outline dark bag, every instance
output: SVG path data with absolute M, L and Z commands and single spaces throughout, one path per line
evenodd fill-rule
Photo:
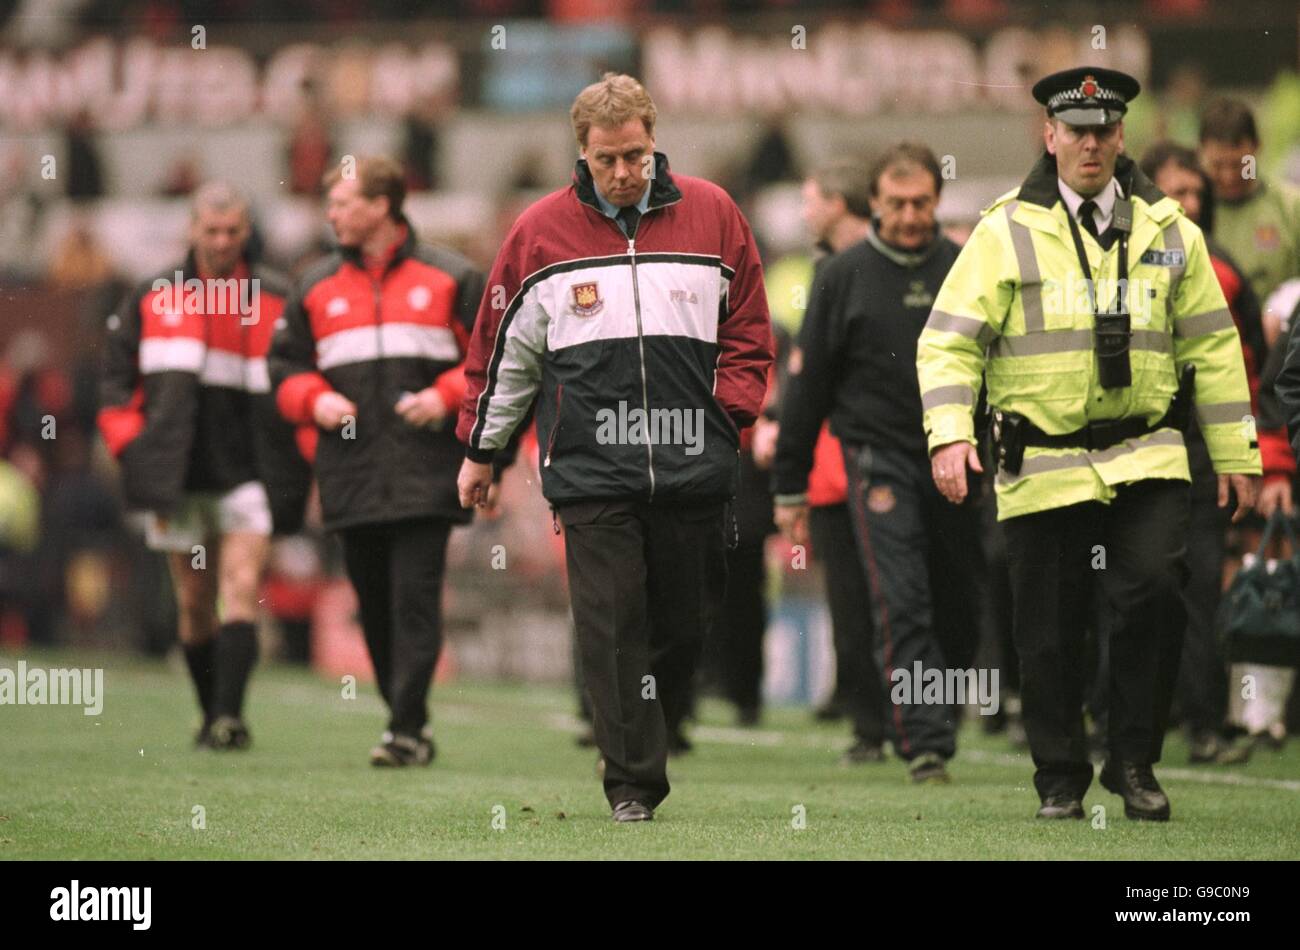
M 1238 571 L 1221 603 L 1219 615 L 1219 626 L 1228 662 L 1284 666 L 1293 666 L 1300 662 L 1300 548 L 1290 521 L 1279 509 L 1270 519 L 1252 563 Z M 1284 529 L 1291 545 L 1291 557 L 1276 560 L 1270 573 L 1266 552 L 1279 524 Z

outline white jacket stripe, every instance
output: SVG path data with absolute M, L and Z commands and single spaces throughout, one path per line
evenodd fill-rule
M 175 371 L 198 373 L 203 366 L 206 347 L 202 340 L 185 337 L 163 337 L 142 339 L 138 349 L 139 369 L 142 374 L 148 374 Z
M 324 370 L 343 365 L 392 357 L 416 357 L 456 363 L 461 357 L 459 345 L 451 328 L 398 322 L 380 324 L 377 328 L 374 324 L 333 332 L 316 341 L 318 369 Z

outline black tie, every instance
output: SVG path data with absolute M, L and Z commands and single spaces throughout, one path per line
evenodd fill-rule
M 627 206 L 620 209 L 617 214 L 618 219 L 622 225 L 626 235 L 631 239 L 635 238 L 636 233 L 641 213 L 635 206 Z
M 1095 201 L 1091 200 L 1084 200 L 1079 207 L 1078 215 L 1080 222 L 1084 228 L 1100 243 L 1100 237 L 1095 218 L 1095 214 L 1097 210 L 1097 205 Z
M 1080 204 L 1079 215 L 1083 227 L 1097 240 L 1104 250 L 1109 250 L 1113 244 L 1116 235 L 1112 227 L 1108 227 L 1105 232 L 1099 233 L 1094 215 L 1097 209 L 1097 203 L 1092 200 L 1086 200 Z

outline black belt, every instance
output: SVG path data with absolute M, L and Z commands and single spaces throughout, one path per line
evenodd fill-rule
M 1053 435 L 1045 432 L 1026 419 L 1023 424 L 1025 435 L 1024 442 L 1026 446 L 1057 449 L 1072 448 L 1094 451 L 1107 449 L 1128 439 L 1144 436 L 1163 428 L 1179 428 L 1169 412 L 1153 425 L 1148 425 L 1142 418 L 1129 418 L 1094 422 L 1075 432 Z

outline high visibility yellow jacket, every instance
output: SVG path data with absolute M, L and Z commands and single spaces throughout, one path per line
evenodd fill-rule
M 1158 191 L 1130 159 L 1120 156 L 1115 177 L 1134 208 L 1128 243 L 1131 387 L 1106 390 L 1100 384 L 1094 350 L 1094 316 L 1059 189 L 1055 159 L 1045 153 L 1020 188 L 999 198 L 984 214 L 944 282 L 918 344 L 918 371 L 929 449 L 959 441 L 975 443 L 973 409 L 983 380 L 990 407 L 1018 413 L 1049 434 L 1072 433 L 1095 421 L 1139 417 L 1152 426 L 1167 412 L 1183 365 L 1195 364 L 1195 409 L 1217 474 L 1261 472 L 1240 341 L 1198 227 L 1184 217 L 1178 204 Z M 1117 485 L 1148 478 L 1190 479 L 1182 434 L 1168 427 L 1100 451 L 1027 447 L 1019 475 L 999 471 L 995 480 L 999 520 L 1091 500 L 1111 501 Z M 1100 300 L 1109 306 L 1117 294 L 1118 240 L 1107 251 L 1082 228 L 1081 235 Z

